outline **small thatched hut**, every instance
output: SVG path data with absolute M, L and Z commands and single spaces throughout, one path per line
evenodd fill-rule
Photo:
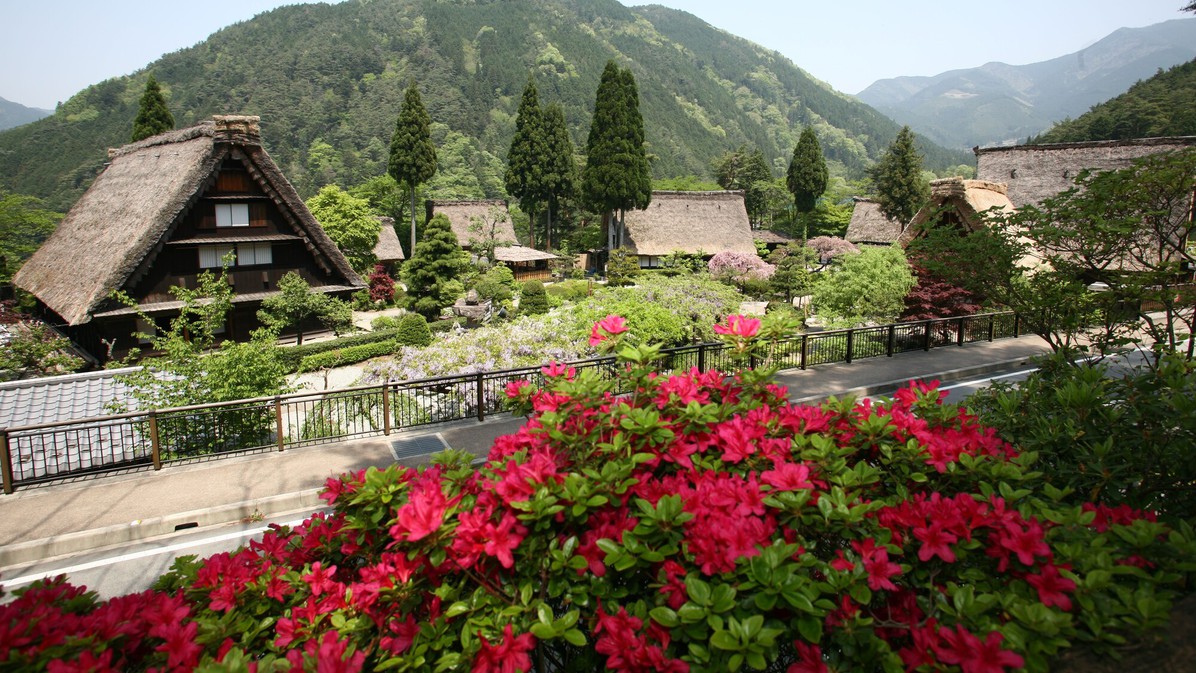
M 198 125 L 157 135 L 109 152 L 110 163 L 66 216 L 55 232 L 15 275 L 13 283 L 35 296 L 45 320 L 61 328 L 84 349 L 102 358 L 110 351 L 118 354 L 137 344 L 133 332 L 152 331 L 155 325 L 139 325 L 135 311 L 110 298 L 117 289 L 130 295 L 156 323 L 165 324 L 182 306 L 169 291 L 174 286 L 195 288 L 200 272 L 219 269 L 226 255 L 234 259 L 227 276 L 235 291 L 234 309 L 226 325 L 225 338 L 244 339 L 259 325 L 255 314 L 262 300 L 276 291 L 276 282 L 287 272 L 296 271 L 318 292 L 346 296 L 364 285 L 262 146 L 258 116 L 217 116 Z
M 449 218 L 453 232 L 463 249 L 471 250 L 471 242 L 493 238 L 496 244 L 495 253 L 496 261 L 511 269 L 517 280 L 546 279 L 550 277 L 549 260 L 558 259 L 556 255 L 524 246 L 518 244 L 506 201 L 493 199 L 489 200 L 430 200 L 426 202 L 426 217 L 430 219 L 437 214 L 443 214 Z
M 379 238 L 373 252 L 378 262 L 383 265 L 392 276 L 398 264 L 405 259 L 404 253 L 395 228 L 394 218 L 381 216 L 377 218 L 380 224 Z
M 845 235 L 846 240 L 858 246 L 890 246 L 900 237 L 903 228 L 902 223 L 887 217 L 881 210 L 879 203 L 869 198 L 855 197 L 855 201 L 851 219 L 848 225 Z
M 1127 167 L 1136 159 L 1150 155 L 1196 147 L 1196 136 L 1184 136 L 1113 141 L 1102 141 L 982 148 L 973 148 L 977 158 L 977 178 L 984 181 L 1004 183 L 1009 200 L 1015 208 L 1037 203 L 1074 186 L 1074 181 L 1079 172 L 1085 169 L 1104 171 Z
M 678 251 L 709 256 L 725 251 L 757 254 L 742 191 L 730 191 L 686 192 L 682 191 L 653 191 L 648 209 L 626 211 L 626 223 L 627 245 L 638 254 L 641 268 L 658 268 L 662 257 Z
M 897 239 L 903 247 L 919 236 L 924 235 L 926 225 L 932 216 L 937 215 L 936 221 L 938 225 L 958 228 L 967 231 L 974 231 L 985 225 L 985 214 L 992 209 L 1002 214 L 1012 213 L 1014 209 L 1005 191 L 1005 185 L 979 180 L 970 180 L 956 177 L 931 181 L 931 198 L 919 211 Z

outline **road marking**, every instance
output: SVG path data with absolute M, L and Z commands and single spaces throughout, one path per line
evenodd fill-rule
M 270 526 L 260 526 L 254 528 L 173 544 L 161 548 L 144 550 L 75 565 L 40 573 L 30 574 L 6 580 L 0 577 L 0 584 L 7 588 L 25 585 L 41 579 L 49 578 L 61 574 L 71 575 L 78 572 L 158 555 L 180 551 L 194 547 L 256 535 L 269 530 Z M 283 526 L 294 527 L 307 519 L 297 519 L 279 524 Z
M 1015 372 L 962 382 L 947 386 L 940 386 L 938 389 L 943 391 L 963 387 L 978 385 L 987 382 L 1005 378 L 1010 378 L 1030 374 L 1038 369 L 1034 368 Z

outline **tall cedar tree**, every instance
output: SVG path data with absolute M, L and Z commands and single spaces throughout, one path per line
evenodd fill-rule
M 416 243 L 416 188 L 435 174 L 437 166 L 436 149 L 431 139 L 430 118 L 424 106 L 417 85 L 412 81 L 406 91 L 391 142 L 387 172 L 398 182 L 406 185 L 409 189 L 411 208 L 411 229 L 409 255 L 413 254 Z
M 139 109 L 134 121 L 131 140 L 133 142 L 171 130 L 175 127 L 175 122 L 154 75 L 150 74 L 146 84 L 145 90 L 140 100 Z
M 552 103 L 545 107 L 543 118 L 544 124 L 545 152 L 543 161 L 547 203 L 546 248 L 551 249 L 553 214 L 559 211 L 561 204 L 575 198 L 577 187 L 577 169 L 574 157 L 574 148 L 569 132 L 563 108 L 559 103 Z
M 904 126 L 881 160 L 869 171 L 877 189 L 877 200 L 883 213 L 889 218 L 906 225 L 929 198 L 929 187 L 922 177 L 922 156 L 915 147 L 913 134 L 909 126 Z
M 828 182 L 828 169 L 817 137 L 811 127 L 805 126 L 796 145 L 787 171 L 786 186 L 793 195 L 796 208 L 799 213 L 804 214 L 814 211 L 818 199 L 826 190 Z
M 545 132 L 543 118 L 538 99 L 538 94 L 533 77 L 529 76 L 517 113 L 515 132 L 508 155 L 508 162 L 504 177 L 506 191 L 518 200 L 521 209 L 530 215 L 530 245 L 535 248 L 535 216 L 539 207 L 547 198 L 544 170 L 545 148 Z
M 438 213 L 427 224 L 422 238 L 414 248 L 412 256 L 402 267 L 401 276 L 407 287 L 407 295 L 412 309 L 429 320 L 437 319 L 441 311 L 455 301 L 453 286 L 460 286 L 455 282 L 467 265 L 468 260 L 452 230 L 447 216 Z
M 622 70 L 611 60 L 604 69 L 596 95 L 595 110 L 587 142 L 587 162 L 583 177 L 582 189 L 587 202 L 596 210 L 606 214 L 609 222 L 612 211 L 619 213 L 617 226 L 612 222 L 614 234 L 611 249 L 621 247 L 624 242 L 623 220 L 626 209 L 645 209 L 651 200 L 651 177 L 644 142 L 643 121 L 639 111 L 638 92 L 633 75 L 629 70 Z

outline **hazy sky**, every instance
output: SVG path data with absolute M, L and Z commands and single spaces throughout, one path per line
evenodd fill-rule
M 990 61 L 1023 64 L 1049 59 L 1081 49 L 1120 27 L 1137 27 L 1194 15 L 1177 11 L 1186 0 L 1005 0 L 987 3 L 933 0 L 655 0 L 659 4 L 687 11 L 722 29 L 783 53 L 806 71 L 846 93 L 857 93 L 877 79 L 905 75 L 933 75 L 947 70 L 978 66 Z M 292 0 L 209 0 L 181 3 L 158 0 L 0 0 L 0 97 L 32 107 L 52 108 L 88 85 L 136 71 L 166 53 L 191 46 L 221 28 L 277 6 L 296 3 Z M 644 1 L 620 0 L 627 5 L 650 4 Z

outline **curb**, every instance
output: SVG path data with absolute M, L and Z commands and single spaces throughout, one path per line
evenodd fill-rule
M 105 547 L 142 541 L 185 530 L 190 532 L 203 528 L 218 526 L 249 519 L 267 518 L 292 512 L 318 509 L 325 503 L 317 496 L 322 489 L 317 488 L 231 504 L 134 521 L 128 523 L 69 533 L 0 547 L 0 568 L 49 560 L 55 557 L 98 550 Z
M 833 396 L 841 398 L 851 396 L 859 397 L 881 395 L 886 395 L 906 386 L 912 381 L 921 381 L 936 380 L 942 383 L 954 382 L 988 374 L 1006 373 L 1029 367 L 1032 356 L 1023 356 L 1017 358 L 996 362 L 970 366 L 927 375 L 906 377 L 859 387 L 840 392 Z M 795 402 L 809 402 L 829 399 L 829 395 L 814 395 L 791 400 Z

